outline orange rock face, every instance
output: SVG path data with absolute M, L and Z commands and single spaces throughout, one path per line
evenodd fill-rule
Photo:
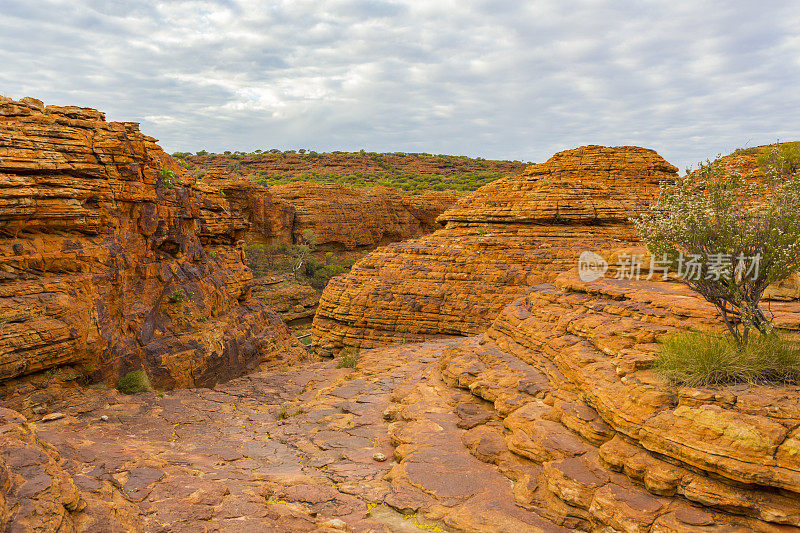
M 574 270 L 560 275 L 554 283 L 535 286 L 525 297 L 506 307 L 479 342 L 466 340 L 442 357 L 445 380 L 491 402 L 503 422 L 502 428 L 485 427 L 480 438 L 463 440 L 478 458 L 497 464 L 512 481 L 527 475 L 533 491 L 517 493 L 517 504 L 541 509 L 544 516 L 564 527 L 598 531 L 606 525 L 620 531 L 705 531 L 702 526 L 715 527 L 714 531 L 769 531 L 782 525 L 800 527 L 800 464 L 797 435 L 800 413 L 795 402 L 799 387 L 742 385 L 709 389 L 671 387 L 649 368 L 658 350 L 657 340 L 665 334 L 686 328 L 719 328 L 716 310 L 682 284 L 609 279 L 584 284 Z M 777 326 L 796 331 L 800 326 L 800 304 L 772 303 Z M 477 443 L 495 436 L 498 444 L 482 458 Z
M 39 455 L 29 450 L 52 446 L 65 461 L 43 465 L 59 487 L 74 483 L 95 514 L 118 502 L 114 488 L 122 491 L 145 531 L 262 528 L 280 531 L 402 531 L 414 523 L 419 529 L 480 532 L 630 531 L 651 533 L 793 531 L 800 527 L 800 412 L 796 400 L 800 387 L 771 385 L 694 388 L 670 386 L 650 368 L 661 336 L 681 329 L 720 327 L 713 307 L 679 283 L 606 279 L 583 283 L 573 270 L 532 288 L 527 295 L 507 305 L 485 334 L 361 351 L 356 368 L 338 368 L 334 359 L 253 373 L 213 387 L 124 396 L 114 389 L 91 389 L 41 383 L 2 399 L 6 405 L 37 421 L 38 439 L 18 439 L 17 429 L 28 427 L 13 413 L 0 409 L 0 434 L 11 436 L 8 447 L 0 439 L 0 473 Z M 8 498 L 11 523 L 31 524 L 17 509 L 42 511 L 32 519 L 62 516 L 75 505 L 75 492 L 44 491 L 34 468 L 25 468 L 0 490 Z M 771 303 L 779 327 L 800 330 L 800 303 Z M 42 417 L 35 409 L 42 406 L 59 416 Z
M 355 265 L 350 274 L 333 279 L 324 291 L 314 323 L 317 347 L 323 352 L 346 346 L 368 347 L 413 340 L 439 334 L 475 334 L 485 329 L 507 303 L 522 295 L 531 285 L 553 280 L 556 274 L 572 267 L 581 251 L 616 248 L 636 243 L 638 238 L 628 219 L 657 196 L 659 182 L 677 177 L 676 169 L 651 150 L 634 147 L 613 148 L 589 146 L 556 154 L 544 164 L 530 166 L 522 175 L 496 180 L 464 198 L 438 218 L 447 227 L 420 239 L 382 247 Z
M 304 242 L 304 232 L 312 232 L 321 250 L 351 250 L 359 248 L 371 248 L 393 242 L 421 236 L 442 227 L 435 221 L 437 217 L 457 200 L 462 195 L 452 192 L 427 191 L 418 196 L 404 195 L 399 190 L 389 187 L 353 188 L 335 184 L 306 182 L 271 187 L 270 191 L 278 198 L 294 207 L 296 215 L 292 232 L 295 242 Z
M 249 179 L 218 170 L 209 170 L 198 181 L 212 194 L 220 195 L 228 200 L 234 212 L 250 221 L 251 227 L 244 237 L 247 242 L 253 244 L 292 244 L 306 242 L 306 235 L 313 235 L 318 251 L 369 249 L 391 242 L 422 236 L 442 227 L 435 219 L 463 195 L 455 192 L 427 191 L 420 195 L 404 195 L 397 189 L 386 187 L 357 188 L 328 183 L 302 182 L 265 188 Z
M 155 385 L 164 388 L 211 384 L 241 374 L 269 358 L 293 358 L 302 352 L 276 315 L 249 297 L 250 276 L 239 245 L 250 224 L 232 213 L 228 200 L 202 187 L 155 144 L 156 140 L 140 133 L 137 124 L 106 122 L 102 113 L 86 108 L 45 106 L 30 98 L 18 102 L 2 98 L 0 102 L 0 381 L 63 365 L 80 365 L 94 377 L 113 380 L 131 370 L 145 368 Z

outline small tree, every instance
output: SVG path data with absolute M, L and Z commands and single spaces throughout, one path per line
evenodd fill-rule
M 311 251 L 311 247 L 308 245 L 302 244 L 296 246 L 295 259 L 295 263 L 292 269 L 295 280 L 299 280 L 299 276 L 302 271 L 304 264 L 309 258 Z
M 764 178 L 746 179 L 739 173 L 723 167 L 719 161 L 708 162 L 673 185 L 662 184 L 660 200 L 646 214 L 634 222 L 652 254 L 652 260 L 678 273 L 681 280 L 719 309 L 723 321 L 739 346 L 745 345 L 752 328 L 765 335 L 771 332 L 771 318 L 767 318 L 759 306 L 764 290 L 771 284 L 783 280 L 800 267 L 800 173 L 787 174 L 779 153 L 770 153 L 771 162 Z

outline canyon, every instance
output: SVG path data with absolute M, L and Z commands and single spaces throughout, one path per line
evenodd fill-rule
M 647 254 L 630 221 L 657 198 L 659 182 L 677 179 L 677 169 L 647 148 L 587 146 L 554 154 L 549 160 L 465 194 L 404 195 L 386 188 L 356 190 L 332 184 L 261 186 L 219 167 L 197 175 L 168 156 L 134 124 L 107 122 L 98 110 L 45 106 L 35 99 L 0 99 L 0 462 L 0 529 L 14 531 L 441 531 L 800 532 L 800 387 L 790 384 L 683 387 L 670 384 L 651 368 L 662 338 L 677 331 L 720 328 L 715 308 L 677 281 L 633 279 L 620 257 Z M 308 236 L 311 230 L 321 251 L 365 254 L 347 274 L 333 278 L 323 292 L 312 326 L 312 353 L 301 347 L 277 313 L 307 315 L 317 295 L 252 275 L 245 265 L 246 244 L 298 244 Z M 797 284 L 789 280 L 769 293 L 776 326 L 789 335 L 800 332 Z M 608 259 L 604 278 L 583 281 L 575 264 L 581 251 L 592 250 Z M 138 368 L 148 372 L 155 389 L 127 396 L 114 388 L 115 380 Z M 732 156 L 731 165 L 752 166 L 753 153 Z M 360 351 L 354 366 L 329 356 Z

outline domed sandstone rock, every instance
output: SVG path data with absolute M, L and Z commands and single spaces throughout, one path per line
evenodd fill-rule
M 316 346 L 338 349 L 344 346 L 368 347 L 421 339 L 433 335 L 464 335 L 482 332 L 507 304 L 523 294 L 532 285 L 552 280 L 558 273 L 573 267 L 582 250 L 600 250 L 636 244 L 639 238 L 629 220 L 657 196 L 659 182 L 677 178 L 677 169 L 651 150 L 635 147 L 615 147 L 588 146 L 558 153 L 543 164 L 532 165 L 521 175 L 499 179 L 468 195 L 438 218 L 447 226 L 425 237 L 380 248 L 356 264 L 349 274 L 332 279 L 323 293 L 314 323 Z

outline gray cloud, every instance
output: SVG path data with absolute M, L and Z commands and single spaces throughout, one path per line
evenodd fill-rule
M 0 0 L 0 47 L 4 63 L 0 71 L 0 93 L 17 98 L 30 94 L 49 103 L 90 106 L 104 110 L 110 119 L 137 121 L 169 151 L 289 148 L 435 152 L 542 161 L 556 151 L 586 144 L 634 144 L 653 148 L 680 168 L 739 146 L 800 138 L 800 33 L 800 4 L 791 0 L 764 0 L 755 8 L 750 0 L 680 0 L 618 1 L 578 0 L 441 0 L 371 1 L 367 0 L 201 1 L 56 1 L 28 2 Z

